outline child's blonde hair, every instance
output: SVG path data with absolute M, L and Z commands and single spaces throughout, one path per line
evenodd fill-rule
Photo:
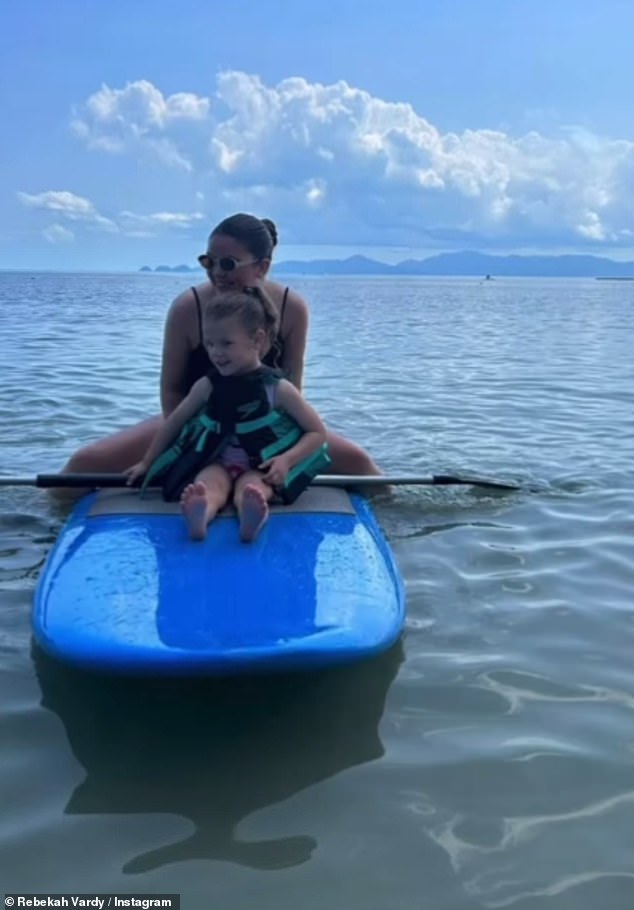
M 204 324 L 229 317 L 237 316 L 248 335 L 253 337 L 259 329 L 263 329 L 270 344 L 272 344 L 276 336 L 278 327 L 278 314 L 275 306 L 267 292 L 262 288 L 256 286 L 234 291 L 225 292 L 214 297 L 205 308 L 204 315 Z

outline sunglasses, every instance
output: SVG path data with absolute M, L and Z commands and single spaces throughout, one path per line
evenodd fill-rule
M 201 254 L 198 258 L 199 264 L 207 271 L 214 271 L 217 267 L 224 272 L 231 272 L 239 268 L 249 265 L 256 264 L 259 260 L 240 261 L 234 257 L 228 256 L 218 258 L 214 258 L 206 254 Z

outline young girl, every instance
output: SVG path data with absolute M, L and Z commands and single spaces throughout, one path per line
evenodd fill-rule
M 226 503 L 232 490 L 239 521 L 241 541 L 253 541 L 268 518 L 268 502 L 275 491 L 287 502 L 292 502 L 315 475 L 329 466 L 324 424 L 291 383 L 279 377 L 278 372 L 262 365 L 261 352 L 268 350 L 277 330 L 277 310 L 265 291 L 256 287 L 219 294 L 204 310 L 203 327 L 204 342 L 213 370 L 195 382 L 187 396 L 164 421 L 142 460 L 126 471 L 131 486 L 145 474 L 145 483 L 161 482 L 165 499 L 179 499 L 191 539 L 204 540 L 208 524 Z

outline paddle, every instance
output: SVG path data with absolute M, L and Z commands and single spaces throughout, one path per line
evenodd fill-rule
M 436 486 L 453 485 L 469 485 L 492 489 L 516 491 L 524 488 L 518 485 L 483 478 L 440 474 L 428 476 L 390 475 L 319 475 L 312 481 L 313 485 L 342 487 L 403 486 L 432 485 Z M 120 473 L 93 473 L 89 474 L 58 473 L 54 474 L 39 474 L 32 478 L 0 477 L 0 486 L 33 486 L 43 488 L 88 488 L 123 487 L 127 485 L 125 475 Z

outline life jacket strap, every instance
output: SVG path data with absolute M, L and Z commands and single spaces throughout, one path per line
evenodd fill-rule
M 260 453 L 260 457 L 262 461 L 268 460 L 278 454 L 289 449 L 300 439 L 303 434 L 302 430 L 298 428 L 292 428 L 284 435 L 262 449 Z
M 210 418 L 205 414 L 200 414 L 197 419 L 197 421 L 199 428 L 199 435 L 196 443 L 195 450 L 199 453 L 203 451 L 210 433 L 220 434 L 221 430 L 221 425 L 219 421 Z
M 328 446 L 325 442 L 320 448 L 296 465 L 288 472 L 283 485 L 275 489 L 282 500 L 287 504 L 292 503 L 309 484 L 314 477 L 323 472 L 333 463 L 328 453 Z

